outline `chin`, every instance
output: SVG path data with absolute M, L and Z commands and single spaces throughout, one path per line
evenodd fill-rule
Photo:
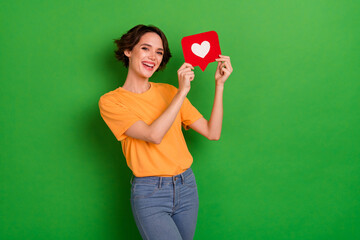
M 147 78 L 149 78 L 156 72 L 157 68 L 151 72 L 146 70 L 142 70 L 141 73 L 141 75 Z
M 141 75 L 146 78 L 150 78 L 153 74 L 154 73 L 142 73 Z

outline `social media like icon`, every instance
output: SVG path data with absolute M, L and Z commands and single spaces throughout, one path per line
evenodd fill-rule
M 209 63 L 214 62 L 216 58 L 218 58 L 221 53 L 218 35 L 215 31 L 206 32 L 189 36 L 183 37 L 181 41 L 185 62 L 189 63 L 193 66 L 199 66 L 202 71 L 204 71 Z

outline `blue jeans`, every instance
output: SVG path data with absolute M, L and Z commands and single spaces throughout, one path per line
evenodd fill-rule
M 139 177 L 133 176 L 130 182 L 132 183 L 131 190 L 131 205 L 133 214 L 136 224 L 143 239 L 148 240 L 188 240 L 193 239 L 195 231 L 199 205 L 199 201 L 195 177 L 191 168 L 182 173 L 171 177 L 158 177 L 154 176 L 148 177 Z

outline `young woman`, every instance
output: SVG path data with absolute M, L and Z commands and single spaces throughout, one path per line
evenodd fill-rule
M 136 224 L 143 239 L 193 239 L 196 225 L 199 203 L 196 181 L 191 166 L 193 159 L 189 152 L 181 130 L 182 125 L 187 131 L 190 127 L 210 140 L 216 140 L 220 138 L 223 114 L 223 95 L 224 83 L 232 72 L 232 68 L 229 57 L 221 55 L 216 60 L 218 64 L 215 74 L 215 98 L 210 120 L 206 120 L 190 102 L 186 97 L 191 87 L 190 82 L 194 80 L 193 65 L 184 62 L 177 72 L 179 87 L 177 88 L 169 84 L 150 82 L 149 78 L 160 69 L 164 69 L 171 56 L 167 40 L 163 32 L 155 26 L 137 25 L 131 29 L 118 40 L 114 40 L 118 48 L 115 52 L 116 58 L 123 62 L 128 71 L 124 85 L 101 96 L 99 102 L 100 114 L 117 139 L 122 144 L 122 148 L 128 167 L 134 172 L 131 181 L 131 206 Z

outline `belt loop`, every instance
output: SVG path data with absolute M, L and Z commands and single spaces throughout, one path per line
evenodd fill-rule
M 183 185 L 185 182 L 185 181 L 183 173 L 181 173 L 182 183 Z
M 132 184 L 134 175 L 132 174 L 130 181 L 131 185 Z
M 159 180 L 159 184 L 158 188 L 161 188 L 162 178 L 161 176 Z

